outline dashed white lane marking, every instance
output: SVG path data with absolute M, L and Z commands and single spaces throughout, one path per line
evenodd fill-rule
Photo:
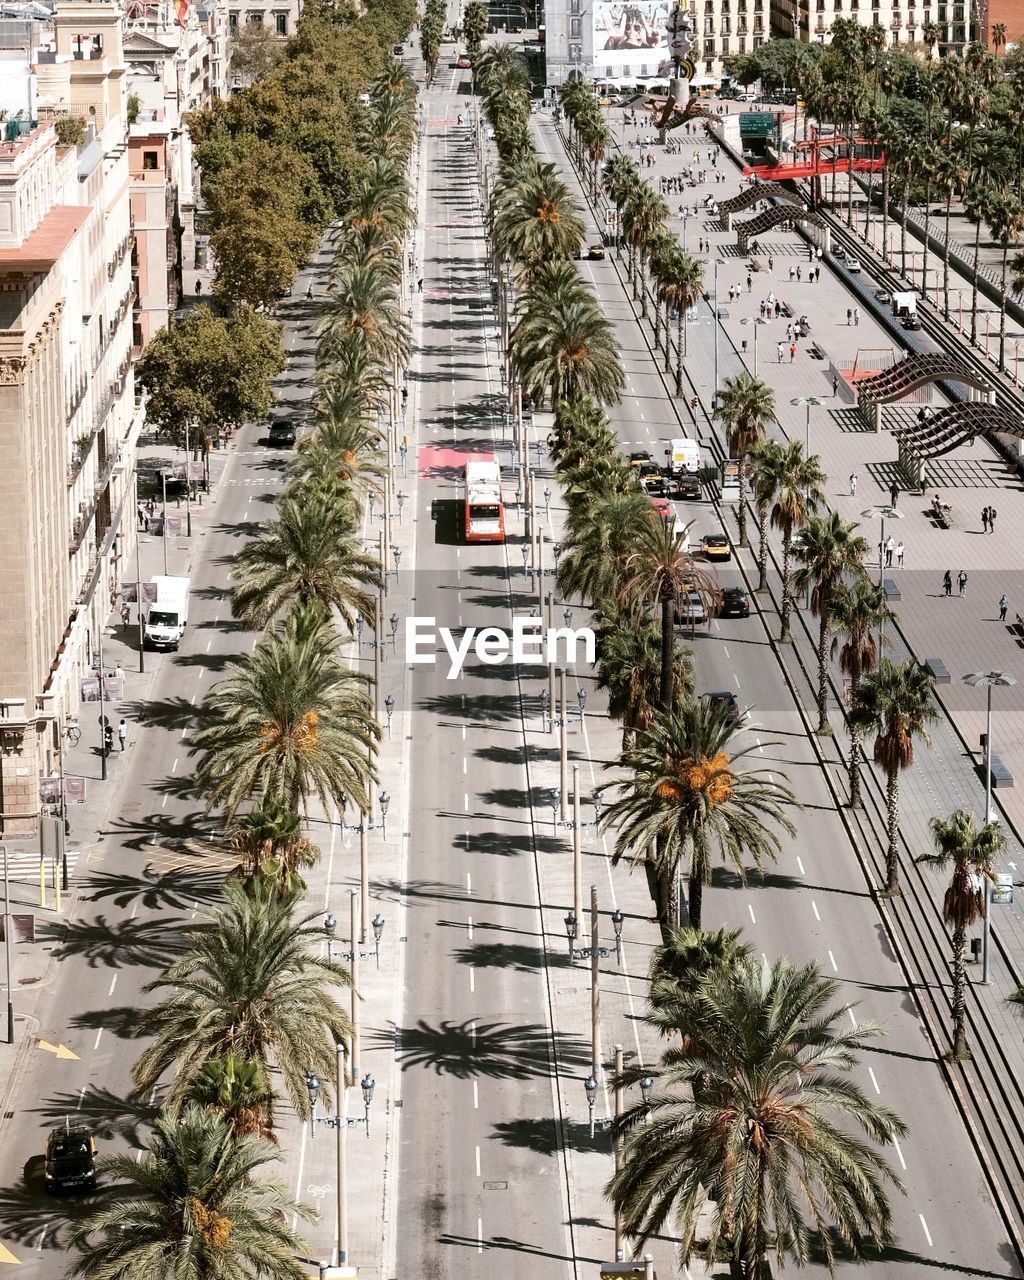
M 847 1011 L 851 1022 L 854 1029 L 858 1027 L 857 1021 L 852 1009 L 848 1009 Z
M 881 1091 L 873 1070 L 870 1066 L 868 1069 L 868 1073 L 876 1093 L 880 1095 Z
M 471 992 L 475 992 L 475 975 L 474 971 L 471 967 L 469 971 L 470 988 Z
M 752 923 L 756 924 L 756 920 L 754 911 L 752 905 L 748 903 L 748 910 Z
M 480 1147 L 477 1145 L 475 1148 L 475 1170 L 476 1176 L 478 1179 L 481 1175 Z
M 734 672 L 734 678 L 736 685 L 739 690 L 740 687 L 740 681 L 738 675 L 737 676 Z
M 98 1048 L 103 1029 L 101 1026 L 97 1031 L 93 1047 L 95 1052 Z
M 112 996 L 115 987 L 117 982 L 118 975 L 119 974 L 115 973 L 112 978 L 108 990 L 108 997 Z
M 472 887 L 471 874 L 467 872 L 466 879 L 466 893 L 471 896 L 472 893 Z
M 806 873 L 801 858 L 797 855 L 796 860 L 800 873 L 803 877 Z
M 467 812 L 469 808 L 469 800 L 468 793 L 464 793 L 464 808 Z
M 833 954 L 831 950 L 827 950 L 827 954 L 830 962 L 834 971 L 838 973 L 838 968 Z
M 478 1083 L 474 1078 L 473 1083 L 473 1103 L 474 1109 L 479 1109 L 479 1098 Z
M 897 1154 L 901 1166 L 904 1171 L 906 1171 L 907 1167 L 904 1157 L 897 1138 L 894 1135 L 892 1142 Z
M 933 1247 L 933 1240 L 926 1221 L 923 1214 L 919 1214 L 919 1218 L 929 1247 Z
M 461 732 L 462 740 L 465 741 L 467 736 L 467 732 L 465 724 L 461 728 Z
M 467 925 L 468 937 L 471 941 L 473 937 L 473 924 L 472 917 L 467 917 Z
M 482 1254 L 483 1248 L 482 1219 L 478 1217 L 477 1222 L 477 1250 L 478 1254 Z
M 817 921 L 820 922 L 821 920 L 820 914 L 814 900 L 811 900 L 811 906 Z
M 173 761 L 171 772 L 174 773 L 178 767 L 179 759 L 175 757 L 174 763 Z

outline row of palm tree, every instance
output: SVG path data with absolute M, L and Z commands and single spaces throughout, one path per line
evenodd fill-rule
M 446 7 L 442 0 L 427 0 L 420 21 L 420 51 L 425 67 L 425 83 L 429 87 L 436 72 L 445 25 Z
M 314 1216 L 261 1171 L 275 1155 L 275 1107 L 284 1100 L 304 1119 L 311 1113 L 306 1073 L 333 1080 L 338 1048 L 352 1032 L 336 994 L 351 983 L 348 970 L 321 955 L 326 931 L 302 906 L 303 873 L 319 855 L 305 833 L 307 807 L 314 798 L 328 810 L 350 804 L 366 810 L 380 728 L 374 719 L 367 679 L 349 668 L 342 653 L 356 619 L 371 617 L 382 566 L 361 550 L 364 505 L 384 476 L 376 407 L 408 351 L 408 327 L 398 306 L 404 237 L 413 217 L 404 168 L 415 137 L 415 91 L 396 62 L 371 85 L 366 125 L 358 140 L 366 160 L 344 214 L 318 332 L 314 430 L 300 443 L 275 515 L 235 558 L 232 609 L 240 624 L 263 629 L 251 653 L 242 654 L 210 692 L 190 748 L 197 791 L 225 821 L 225 845 L 239 861 L 206 921 L 183 930 L 183 951 L 147 987 L 160 1001 L 140 1018 L 138 1033 L 149 1040 L 132 1072 L 140 1092 L 166 1083 L 162 1109 L 145 1160 L 107 1159 L 104 1170 L 131 1190 L 85 1219 L 73 1238 L 82 1252 L 72 1271 L 97 1280 L 195 1280 L 215 1276 L 300 1277 L 303 1248 L 290 1224 Z

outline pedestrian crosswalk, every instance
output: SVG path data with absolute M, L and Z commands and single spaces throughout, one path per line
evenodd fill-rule
M 23 851 L 14 851 L 9 849 L 7 856 L 8 877 L 12 882 L 38 884 L 40 873 L 40 856 L 38 851 L 27 850 Z M 66 854 L 69 878 L 71 876 L 80 856 L 80 851 L 76 849 L 69 849 Z M 46 875 L 48 884 L 53 878 L 52 863 L 46 867 Z M 0 873 L 2 873 L 2 860 L 0 860 Z
M 159 874 L 185 870 L 222 873 L 226 875 L 238 865 L 239 859 L 237 854 L 218 845 L 197 840 L 187 840 L 179 847 L 167 847 L 153 845 L 146 848 L 146 861 L 150 870 Z

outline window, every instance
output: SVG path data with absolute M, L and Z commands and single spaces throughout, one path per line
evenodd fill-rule
M 582 27 L 582 17 L 570 17 L 569 24 L 569 34 L 571 38 L 578 39 L 582 39 L 583 34 Z
M 741 35 L 738 42 L 739 46 L 739 53 L 743 54 L 747 52 L 746 45 L 746 39 Z
M 582 44 L 576 43 L 570 43 L 569 48 L 569 61 L 574 64 L 578 64 L 582 62 L 583 53 Z
M 710 17 L 705 18 L 704 33 L 706 37 L 714 35 L 714 19 Z
M 714 40 L 705 40 L 704 49 L 704 55 L 706 59 L 713 59 L 715 53 Z
M 279 13 L 275 15 L 276 33 L 280 36 L 288 36 L 288 14 Z
M 755 35 L 753 41 L 753 47 L 755 50 L 761 47 L 763 43 L 763 37 Z
M 722 47 L 720 51 L 720 56 L 725 58 L 730 56 L 730 42 L 728 38 L 722 40 Z
M 255 26 L 263 26 L 263 14 L 259 12 L 250 12 L 248 16 L 248 24 Z
M 723 16 L 721 20 L 721 29 L 720 34 L 724 36 L 730 35 L 731 25 L 729 17 Z
M 231 12 L 228 16 L 228 25 L 229 31 L 233 31 L 237 30 L 238 24 L 238 12 Z
M 158 169 L 158 153 L 155 151 L 143 151 L 143 170 L 150 170 L 154 171 Z

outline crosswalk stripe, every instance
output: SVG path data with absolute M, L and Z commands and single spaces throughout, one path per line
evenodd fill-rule
M 9 879 L 13 881 L 38 883 L 39 875 L 40 857 L 38 853 L 26 852 L 20 853 L 8 854 L 7 862 Z M 80 851 L 68 849 L 67 856 L 68 873 L 70 877 L 79 859 Z M 52 862 L 49 862 L 46 868 L 48 879 L 52 873 Z

